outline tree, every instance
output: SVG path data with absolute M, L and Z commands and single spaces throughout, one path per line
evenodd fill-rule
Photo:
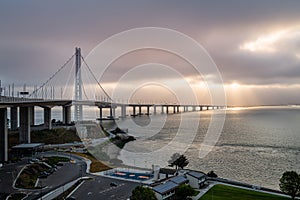
M 300 193 L 300 178 L 299 174 L 298 174 L 294 171 L 285 171 L 280 180 L 280 185 L 279 183 L 280 189 L 280 190 L 287 194 L 291 196 L 292 199 L 295 199 L 296 195 L 299 195 Z
M 174 167 L 174 163 L 180 156 L 180 154 L 178 153 L 174 153 L 171 157 L 169 161 L 168 160 L 169 165 L 167 166 Z
M 170 161 L 167 161 L 170 163 L 169 166 L 174 167 L 175 165 L 177 171 L 178 167 L 182 169 L 188 165 L 189 163 L 189 162 L 185 156 L 183 155 L 181 155 L 177 153 L 173 154 Z
M 209 176 L 207 177 L 216 178 L 218 177 L 216 173 L 214 171 L 210 171 L 207 175 Z
M 187 197 L 196 195 L 198 193 L 189 185 L 184 184 L 179 186 L 178 186 L 175 191 L 175 195 L 173 199 L 176 200 L 186 200 L 187 198 Z
M 132 192 L 132 196 L 129 198 L 132 200 L 157 200 L 157 199 L 154 192 L 150 188 L 142 186 L 137 186 Z

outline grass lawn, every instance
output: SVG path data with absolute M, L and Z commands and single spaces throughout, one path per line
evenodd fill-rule
M 291 198 L 280 197 L 280 196 L 263 193 L 244 189 L 237 188 L 229 186 L 223 185 L 216 185 L 210 189 L 206 194 L 199 199 L 200 200 L 212 200 L 210 199 L 217 200 L 286 200 Z
M 73 152 L 71 153 L 79 156 L 84 157 L 90 160 L 91 160 L 90 171 L 92 173 L 103 171 L 110 169 L 111 169 L 111 168 L 101 162 L 91 155 L 87 153 L 88 154 L 82 153 Z
M 43 157 L 45 158 L 45 162 L 50 165 L 52 166 L 57 164 L 59 162 L 69 162 L 70 160 L 69 158 L 56 156 L 51 156 L 53 157 Z

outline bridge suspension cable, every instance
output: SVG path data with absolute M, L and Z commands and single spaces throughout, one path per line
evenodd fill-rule
M 88 70 L 92 76 L 94 80 L 95 80 L 97 84 L 103 92 L 112 103 L 113 101 L 112 99 L 109 95 L 104 89 L 100 83 L 97 79 L 89 66 L 83 57 L 81 56 L 82 59 Z
M 58 70 L 45 82 L 39 87 L 32 92 L 29 96 L 29 97 L 33 97 L 31 96 L 38 94 L 36 93 L 42 89 L 43 90 L 44 86 L 46 86 L 57 74 L 65 68 L 65 65 L 66 67 L 68 63 L 74 58 L 75 54 L 73 54 Z M 44 91 L 42 91 L 43 94 Z

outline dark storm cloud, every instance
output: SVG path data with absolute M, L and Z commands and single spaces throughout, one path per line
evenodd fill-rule
M 261 85 L 284 84 L 282 85 L 297 84 L 300 79 L 299 25 L 300 13 L 300 1 L 263 0 L 243 1 L 239 0 L 217 1 L 141 1 L 134 0 L 124 1 L 81 1 L 77 0 L 67 1 L 38 1 L 27 0 L 23 1 L 0 1 L 0 79 L 9 83 L 14 82 L 23 83 L 27 82 L 36 84 L 48 78 L 73 54 L 75 46 L 81 46 L 84 56 L 99 43 L 113 34 L 133 28 L 147 26 L 155 26 L 175 29 L 192 37 L 205 47 L 218 66 L 226 84 L 235 81 L 245 84 Z M 273 53 L 261 52 L 252 52 L 240 49 L 245 42 L 254 41 L 262 35 L 266 35 L 275 31 L 291 27 L 298 27 L 283 39 L 274 44 L 279 50 Z M 117 67 L 112 69 L 109 73 L 117 77 L 121 70 Z M 187 69 L 186 75 L 192 76 L 195 71 Z M 39 76 L 33 77 L 33 73 Z

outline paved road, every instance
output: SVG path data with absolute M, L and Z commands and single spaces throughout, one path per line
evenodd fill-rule
M 31 200 L 36 199 L 41 195 L 41 192 L 46 193 L 51 191 L 58 187 L 71 181 L 81 176 L 90 176 L 94 179 L 85 181 L 77 191 L 72 195 L 77 199 L 85 199 L 118 200 L 125 200 L 129 198 L 133 189 L 138 185 L 140 185 L 140 183 L 133 182 L 122 180 L 113 179 L 111 178 L 86 174 L 86 164 L 81 158 L 77 156 L 71 155 L 72 159 L 76 161 L 75 163 L 66 163 L 62 166 L 57 168 L 58 170 L 46 178 L 39 181 L 39 185 L 47 186 L 48 187 L 42 190 L 17 190 L 12 187 L 13 181 L 13 177 L 16 177 L 18 173 L 27 163 L 28 159 L 25 159 L 17 163 L 5 165 L 4 167 L 0 168 L 0 199 L 6 195 L 1 195 L 1 194 L 13 193 L 23 191 L 30 195 L 25 199 Z M 59 156 L 62 154 L 52 153 L 45 153 L 44 157 L 45 156 Z M 110 186 L 111 181 L 117 183 L 117 186 L 114 187 Z M 69 157 L 70 155 L 64 155 Z
M 71 195 L 77 199 L 91 199 L 112 200 L 125 200 L 129 198 L 131 194 L 131 191 L 137 186 L 141 184 L 139 183 L 126 181 L 124 180 L 118 180 L 100 176 L 93 176 L 93 180 L 88 180 L 77 190 Z M 111 181 L 117 183 L 117 186 L 110 186 Z
M 49 153 L 44 153 L 41 155 L 46 156 L 60 156 L 71 157 L 72 160 L 75 160 L 75 163 L 71 163 L 67 162 L 62 166 L 58 166 L 58 167 L 57 171 L 47 177 L 48 178 L 39 179 L 39 185 L 46 186 L 46 188 L 42 190 L 35 190 L 31 192 L 29 197 L 26 199 L 30 200 L 33 199 L 37 199 L 41 194 L 42 193 L 44 194 L 49 192 L 67 183 L 72 181 L 81 176 L 85 176 L 85 172 L 86 168 L 85 162 L 81 160 L 82 159 L 77 156 L 69 155 L 65 154 Z
M 86 169 L 85 161 L 84 163 L 82 159 L 77 156 L 72 156 L 71 154 L 71 158 L 77 162 L 75 163 L 66 163 L 62 166 L 57 168 L 59 169 L 45 179 L 40 179 L 39 185 L 48 186 L 41 191 L 40 189 L 31 190 L 25 189 L 15 189 L 11 186 L 13 186 L 13 182 L 16 177 L 21 169 L 26 165 L 29 159 L 27 158 L 22 159 L 22 161 L 15 163 L 7 164 L 0 168 L 0 200 L 4 198 L 7 194 L 19 192 L 24 192 L 30 195 L 27 199 L 36 199 L 41 193 L 41 192 L 45 193 L 50 191 L 77 178 L 81 176 L 81 172 L 84 177 Z M 45 153 L 44 156 L 60 156 L 63 154 L 51 153 Z M 69 154 L 65 156 L 70 157 Z
M 13 193 L 18 191 L 16 190 L 12 187 L 14 179 L 22 168 L 26 165 L 27 161 L 27 159 L 25 159 L 16 163 L 7 164 L 0 168 L 0 199 L 3 199 L 5 195 L 1 195 L 1 193 L 4 194 L 8 194 Z

